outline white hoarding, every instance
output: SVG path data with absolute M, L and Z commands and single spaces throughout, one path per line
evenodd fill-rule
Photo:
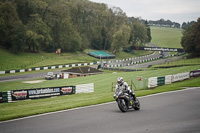
M 172 76 L 172 82 L 175 82 L 183 80 L 188 79 L 190 74 L 191 73 L 187 72 L 185 73 L 181 73 L 173 75 Z

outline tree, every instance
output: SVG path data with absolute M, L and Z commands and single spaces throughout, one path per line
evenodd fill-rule
M 113 35 L 118 36 L 116 35 L 124 36 L 125 33 L 122 27 L 130 27 L 128 21 L 126 14 L 118 7 L 111 7 L 105 4 L 101 4 L 89 1 L 90 0 L 22 0 L 1 0 L 0 5 L 0 46 L 7 49 L 17 52 L 23 51 L 30 52 L 40 52 L 38 51 L 52 52 L 59 48 L 64 52 L 71 51 L 69 52 L 77 51 L 81 51 L 88 48 L 91 48 L 103 50 L 110 50 L 113 44 L 113 40 L 116 40 Z
M 9 2 L 5 2 L 5 3 L 0 2 L 0 44 L 2 47 L 15 52 L 19 52 L 22 51 L 23 46 L 24 33 L 24 29 L 25 29 L 17 14 L 16 7 L 13 3 Z
M 183 47 L 186 53 L 187 52 L 191 54 L 191 56 L 195 57 L 199 57 L 200 55 L 200 18 L 198 18 L 197 22 L 195 22 L 192 26 L 187 28 L 183 33 L 183 36 L 181 40 L 181 44 Z
M 185 23 L 187 22 L 183 22 L 182 27 L 185 31 L 187 28 L 192 26 L 195 22 L 196 21 L 193 21 L 189 22 Z
M 144 43 L 148 42 L 147 30 L 144 24 L 143 23 L 142 25 L 138 19 L 134 19 L 131 26 L 131 31 L 129 41 L 129 43 L 133 45 L 133 46 L 138 45 L 143 45 Z
M 28 46 L 28 50 L 34 52 L 35 52 L 39 51 L 40 45 L 40 43 L 44 40 L 44 36 L 40 35 L 39 36 L 36 32 L 29 30 L 26 32 L 26 42 Z
M 151 36 L 151 30 L 147 20 L 146 19 L 145 24 L 147 32 L 147 38 L 146 42 L 151 42 L 152 37 Z
M 28 30 L 34 32 L 34 34 L 38 34 L 34 36 L 39 36 L 43 38 L 42 41 L 39 42 L 41 43 L 33 43 L 33 47 L 36 44 L 37 44 L 37 49 L 38 50 L 46 51 L 49 47 L 49 44 L 51 44 L 52 39 L 50 35 L 50 29 L 38 14 L 32 14 L 30 15 L 30 19 L 27 24 L 27 26 L 26 24 Z M 34 50 L 36 50 L 36 49 L 32 49 L 33 51 L 34 52 L 38 52 Z M 34 41 L 38 41 L 38 39 L 34 39 L 36 40 Z M 29 51 L 30 49 L 30 44 L 29 46 Z M 40 41 L 41 39 L 39 39 Z
M 119 52 L 120 49 L 127 46 L 128 45 L 128 41 L 130 34 L 130 27 L 129 27 L 125 25 L 123 25 L 113 36 L 112 49 L 112 53 L 114 53 L 114 54 L 118 52 Z

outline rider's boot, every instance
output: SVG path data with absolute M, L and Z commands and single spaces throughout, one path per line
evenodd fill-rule
M 133 97 L 133 100 L 136 104 L 138 101 L 136 99 L 136 98 L 135 94 L 133 90 L 132 90 L 128 92 L 130 93 L 129 94 Z
M 131 95 L 133 96 L 133 99 L 136 104 L 138 101 L 137 102 L 135 94 L 132 93 Z

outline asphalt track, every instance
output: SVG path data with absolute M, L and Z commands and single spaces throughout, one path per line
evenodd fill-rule
M 147 68 L 154 65 L 161 64 L 167 62 L 169 62 L 180 59 L 181 58 L 183 57 L 179 56 L 177 57 L 176 57 L 164 59 L 157 60 L 149 62 L 138 64 L 127 66 L 126 66 L 123 68 L 135 69 L 138 70 L 136 69 Z
M 26 74 L 16 75 L 8 76 L 4 76 L 0 77 L 0 82 L 15 81 L 22 80 L 35 79 L 40 78 L 44 78 L 45 80 L 45 74 L 46 76 L 47 72 L 40 72 L 42 73 L 38 73 Z M 60 74 L 60 71 L 54 71 L 54 74 Z M 52 71 L 51 69 L 50 71 Z
M 141 105 L 141 110 L 137 111 L 131 110 L 123 114 L 118 108 L 115 102 L 99 105 L 80 108 L 69 110 L 26 118 L 0 123 L 0 132 L 3 133 L 124 133 L 189 133 L 200 133 L 200 87 L 198 88 L 192 88 L 184 90 L 174 92 L 170 92 L 143 97 L 139 98 Z

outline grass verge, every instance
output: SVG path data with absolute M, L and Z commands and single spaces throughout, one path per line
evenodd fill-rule
M 162 63 L 164 64 L 158 65 L 154 65 L 153 68 L 157 68 L 161 67 L 159 68 L 172 67 L 187 66 L 200 65 L 200 58 L 193 58 L 191 59 L 181 59 L 173 61 Z

